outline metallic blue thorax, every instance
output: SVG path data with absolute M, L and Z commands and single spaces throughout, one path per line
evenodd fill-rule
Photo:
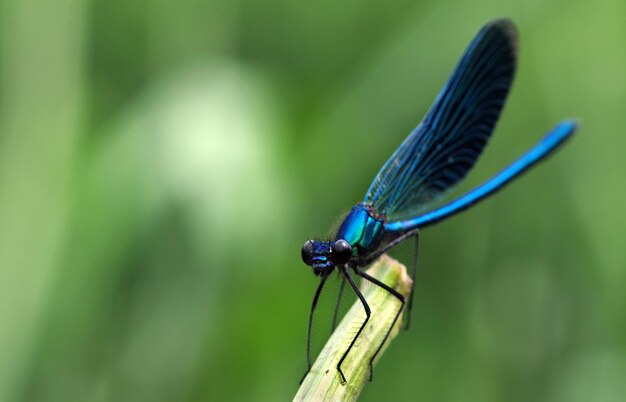
M 384 235 L 384 223 L 383 219 L 374 216 L 373 211 L 366 204 L 360 203 L 355 206 L 346 217 L 338 230 L 334 240 L 344 239 L 352 245 L 354 254 L 363 256 L 376 249 L 380 243 Z

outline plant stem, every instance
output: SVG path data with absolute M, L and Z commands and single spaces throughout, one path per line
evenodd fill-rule
M 382 341 L 400 306 L 398 299 L 383 289 L 364 280 L 360 288 L 371 309 L 371 318 L 342 365 L 342 369 L 348 380 L 344 386 L 337 370 L 337 364 L 366 316 L 362 305 L 358 299 L 345 316 L 331 336 L 303 382 L 293 401 L 331 401 L 353 401 L 357 399 L 365 384 L 369 379 L 369 360 Z M 412 281 L 407 274 L 405 266 L 387 255 L 383 255 L 372 266 L 367 273 L 397 290 L 407 298 L 411 289 Z M 401 315 L 374 362 L 376 364 L 393 338 L 397 335 L 402 324 Z

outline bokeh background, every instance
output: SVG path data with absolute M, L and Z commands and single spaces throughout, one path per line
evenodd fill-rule
M 492 199 L 455 218 L 423 232 L 412 329 L 395 340 L 378 365 L 375 382 L 365 387 L 363 401 L 623 401 L 626 397 L 626 210 L 625 206 L 626 6 L 622 0 L 522 1 L 396 0 L 392 1 L 190 0 L 169 1 L 1 0 L 0 5 L 0 401 L 268 401 L 292 399 L 304 369 L 306 321 L 316 280 L 300 260 L 300 247 L 308 237 L 325 236 L 338 218 L 360 199 L 380 166 L 422 117 L 469 41 L 483 24 L 496 16 L 509 16 L 518 24 L 522 39 L 518 76 L 496 133 L 464 188 L 476 185 L 512 161 L 561 118 L 576 117 L 582 122 L 578 136 L 554 157 Z M 394 255 L 409 263 L 409 246 Z

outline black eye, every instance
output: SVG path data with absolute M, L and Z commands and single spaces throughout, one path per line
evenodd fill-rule
M 313 244 L 311 241 L 307 241 L 303 246 L 301 252 L 301 256 L 304 263 L 308 265 L 311 265 L 313 261 L 312 262 L 313 255 L 312 257 L 313 248 Z
M 347 263 L 351 259 L 352 255 L 352 247 L 346 240 L 341 239 L 336 241 L 333 245 L 332 253 L 332 257 L 335 264 L 340 265 Z

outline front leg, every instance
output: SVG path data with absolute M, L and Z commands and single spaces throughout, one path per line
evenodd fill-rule
M 308 327 L 307 334 L 307 369 L 300 381 L 301 385 L 304 379 L 311 369 L 312 365 L 311 360 L 311 331 L 313 319 L 316 307 L 321 293 L 325 283 L 327 279 L 327 276 L 323 276 L 321 279 L 316 291 L 313 299 L 309 317 Z
M 351 276 L 344 266 L 340 268 L 340 269 L 345 278 L 346 278 L 362 304 L 366 313 L 366 318 L 360 327 L 355 336 L 352 340 L 348 348 L 342 356 L 337 365 L 337 369 L 340 374 L 342 384 L 345 384 L 347 381 L 345 376 L 342 370 L 341 371 L 341 366 L 350 351 L 366 325 L 371 315 L 371 311 L 369 306 L 366 300 L 356 285 Z
M 404 296 L 398 291 L 366 273 L 359 270 L 355 268 L 354 271 L 356 274 L 366 280 L 367 280 L 383 289 L 391 294 L 398 299 L 401 303 L 401 305 L 393 320 L 384 337 L 382 341 L 370 359 L 369 363 L 370 367 L 370 376 L 369 380 L 372 381 L 373 379 L 373 364 L 374 360 L 382 348 L 385 343 L 402 312 L 404 310 L 405 300 Z

